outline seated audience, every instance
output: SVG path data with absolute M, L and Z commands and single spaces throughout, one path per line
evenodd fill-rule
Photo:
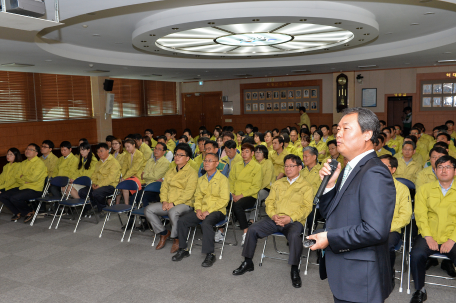
M 398 160 L 398 167 L 394 175 L 395 178 L 404 178 L 409 180 L 415 183 L 416 181 L 417 174 L 421 171 L 422 167 L 413 159 L 413 155 L 416 147 L 413 141 L 405 141 L 402 147 L 402 151 L 403 157 Z
M 218 164 L 218 155 L 214 153 L 209 153 L 204 161 L 204 167 L 206 174 L 198 179 L 194 199 L 194 211 L 188 212 L 181 217 L 177 223 L 178 227 L 179 248 L 176 254 L 172 258 L 173 261 L 180 261 L 185 257 L 190 255 L 187 248 L 187 236 L 189 232 L 189 228 L 194 227 L 201 223 L 201 228 L 203 233 L 202 248 L 202 253 L 206 255 L 205 259 L 202 264 L 203 267 L 211 267 L 216 260 L 214 253 L 214 235 L 215 237 L 214 225 L 226 218 L 226 208 L 230 199 L 229 184 L 228 179 L 220 173 L 217 168 Z
M 205 156 L 205 143 L 210 140 L 209 139 L 204 137 L 200 137 L 202 138 L 199 138 L 197 144 L 198 144 L 197 148 L 195 152 L 195 156 L 194 160 L 198 166 L 198 170 L 199 168 L 203 162 L 203 160 Z M 196 155 L 196 151 L 198 151 L 199 152 L 197 156 Z
M 418 149 L 420 148 L 416 147 L 415 153 L 414 153 L 412 158 L 421 166 L 419 167 L 423 167 L 424 163 L 424 161 L 420 151 Z M 404 137 L 402 141 L 402 142 L 411 141 L 413 141 L 416 145 L 417 143 L 417 139 L 415 136 L 411 135 Z M 402 150 L 394 155 L 395 158 L 399 159 L 403 157 L 403 155 Z
M 262 133 L 258 132 L 256 132 L 253 137 L 254 139 L 255 145 L 254 145 L 255 147 L 259 145 L 262 145 L 267 146 L 264 140 L 264 135 Z
M 454 139 L 456 139 L 456 132 L 454 130 L 454 122 L 453 120 L 449 120 L 445 122 L 445 126 L 446 125 L 448 129 L 447 133 Z
M 410 132 L 410 135 L 414 135 L 417 139 L 417 144 L 416 142 L 417 149 L 417 153 L 418 151 L 421 155 L 424 161 L 427 161 L 428 153 L 429 149 L 428 148 L 429 142 L 427 138 L 425 137 L 420 128 L 416 127 L 413 127 Z
M 319 176 L 319 171 L 322 166 L 318 161 L 318 151 L 315 147 L 309 146 L 304 148 L 303 157 L 303 164 L 306 166 L 299 172 L 304 178 L 312 187 L 314 192 L 316 193 L 321 184 L 321 180 Z
M 402 146 L 402 145 L 404 141 L 404 137 L 401 136 L 402 128 L 400 125 L 394 125 L 394 134 L 392 135 L 392 139 L 396 141 Z
M 224 143 L 224 150 L 226 154 L 226 156 L 222 158 L 221 158 L 220 162 L 221 161 L 228 164 L 228 174 L 230 173 L 231 169 L 236 162 L 242 161 L 242 157 L 241 156 L 237 151 L 237 146 L 235 142 L 236 141 L 230 140 Z
M 171 152 L 168 148 L 167 152 L 165 155 L 166 159 L 171 163 L 173 160 L 173 152 Z M 166 146 L 166 140 L 167 140 L 165 136 L 160 136 L 157 138 L 157 142 L 161 142 L 165 144 Z M 167 144 L 167 149 L 168 147 L 168 145 Z
M 16 181 L 18 186 L 18 190 L 10 190 L 0 194 L 0 201 L 13 213 L 12 222 L 24 217 L 24 223 L 29 222 L 33 217 L 35 213 L 32 208 L 28 205 L 28 201 L 32 199 L 39 198 L 42 194 L 43 189 L 46 177 L 47 177 L 47 169 L 43 161 L 38 158 L 38 154 L 40 153 L 40 147 L 36 144 L 32 143 L 27 146 L 25 151 L 25 155 L 27 159 L 20 163 L 17 171 L 15 175 Z
M 162 249 L 165 245 L 168 238 L 174 239 L 173 244 L 171 249 L 171 253 L 175 253 L 179 249 L 178 228 L 178 223 L 181 216 L 188 212 L 192 211 L 194 196 L 198 179 L 197 172 L 188 165 L 192 155 L 191 148 L 186 144 L 177 144 L 175 151 L 175 158 L 176 168 L 167 170 L 160 191 L 160 203 L 149 204 L 144 211 L 146 217 L 154 230 L 155 234 L 160 235 L 160 240 L 156 247 L 157 250 Z M 161 220 L 160 216 L 168 215 L 172 224 L 171 232 L 166 229 Z M 186 241 L 186 235 L 183 240 Z
M 71 180 L 75 174 L 78 165 L 79 159 L 72 152 L 72 147 L 70 141 L 64 141 L 60 144 L 60 148 L 62 156 L 58 160 L 56 168 L 52 177 L 56 177 L 58 176 L 63 177 L 67 177 Z M 62 195 L 61 193 L 64 188 L 60 188 L 56 186 L 52 185 L 49 188 L 49 190 L 54 197 L 61 197 Z
M 82 143 L 79 148 L 80 149 L 80 153 L 78 165 L 76 170 L 69 183 L 71 183 L 78 178 L 82 176 L 86 176 L 91 178 L 93 173 L 95 169 L 96 164 L 98 161 L 91 149 L 91 145 L 88 143 Z M 79 199 L 78 191 L 84 187 L 84 185 L 74 184 L 71 190 L 71 196 L 76 199 Z
M 107 145 L 108 145 L 109 149 L 110 153 L 111 151 L 112 143 L 113 139 L 114 139 L 116 138 L 112 135 L 108 135 L 105 140 Z
M 290 144 L 293 145 L 298 152 L 301 148 L 301 141 L 297 131 L 296 127 L 291 127 L 290 130 Z
M 164 134 L 166 138 L 166 142 L 165 142 L 169 151 L 173 153 L 176 146 L 176 144 L 173 139 L 172 136 L 172 132 L 169 128 L 168 130 L 165 130 L 165 134 Z
M 156 147 L 157 142 L 153 137 L 154 133 L 152 129 L 147 129 L 144 131 L 144 135 L 150 138 L 151 143 L 151 147 L 152 149 Z
M 439 133 L 436 137 L 436 143 L 439 142 L 443 142 L 447 144 L 448 144 L 448 154 L 454 158 L 456 157 L 456 148 L 453 143 L 449 134 L 445 133 Z
M 320 128 L 321 131 L 323 135 L 321 138 L 321 140 L 325 143 L 329 142 L 330 141 L 335 139 L 336 138 L 332 135 L 329 135 L 329 126 L 325 125 L 321 125 Z
M 437 180 L 433 182 L 422 185 L 418 190 L 415 199 L 415 218 L 419 234 L 415 240 L 412 249 L 410 259 L 411 274 L 412 274 L 416 290 L 410 302 L 424 302 L 427 298 L 427 294 L 424 287 L 425 283 L 426 263 L 429 256 L 436 253 L 443 254 L 451 260 L 450 262 L 442 262 L 442 269 L 446 270 L 450 276 L 455 277 L 454 262 L 456 262 L 456 247 L 454 246 L 456 239 L 455 229 L 456 223 L 456 216 L 454 202 L 456 199 L 456 184 L 454 183 L 456 160 L 450 156 L 442 156 L 435 162 L 436 170 Z
M 298 267 L 300 263 L 303 248 L 301 234 L 304 228 L 303 225 L 307 217 L 311 211 L 314 193 L 310 185 L 300 173 L 302 166 L 301 159 L 295 155 L 287 155 L 284 160 L 285 173 L 287 178 L 281 179 L 273 184 L 269 195 L 265 202 L 268 217 L 252 225 L 248 230 L 243 249 L 242 255 L 245 259 L 239 267 L 233 271 L 233 275 L 241 275 L 249 271 L 254 271 L 253 259 L 258 239 L 266 237 L 276 232 L 282 232 L 288 240 L 290 253 L 287 261 L 291 266 L 291 275 L 292 285 L 297 288 L 301 287 L 301 280 Z
M 284 141 L 283 137 L 279 136 L 275 136 L 273 140 L 273 151 L 269 151 L 269 157 L 273 163 L 274 167 L 274 180 L 278 180 L 285 176 L 284 171 L 283 165 L 285 156 L 289 154 L 288 153 L 284 148 Z
M 383 135 L 384 133 L 386 137 L 384 144 L 385 142 L 385 146 L 387 146 L 390 148 L 394 149 L 395 153 L 399 152 L 401 147 L 399 143 L 395 140 L 392 139 L 393 135 L 393 132 L 391 127 L 384 127 L 382 131 Z
M 124 145 L 125 149 L 127 152 L 126 158 L 121 169 L 121 174 L 122 172 L 121 178 L 119 182 L 122 182 L 128 179 L 135 179 L 139 182 L 141 179 L 141 174 L 143 170 L 145 164 L 143 155 L 140 150 L 136 149 L 136 142 L 131 139 L 126 139 Z M 123 194 L 125 204 L 129 204 L 129 200 L 130 192 L 129 190 L 122 190 L 122 196 Z M 116 204 L 120 204 L 120 194 L 116 198 Z
M 145 163 L 150 159 L 152 155 L 152 151 L 150 146 L 144 141 L 142 136 L 139 134 L 134 134 L 133 137 L 135 144 L 136 149 L 138 149 L 141 153 L 142 158 L 143 156 L 143 163 Z
M 303 152 L 304 148 L 310 145 L 311 141 L 310 135 L 306 133 L 302 132 L 301 135 L 301 146 L 298 150 L 299 155 L 302 161 L 303 157 Z
M 448 151 L 441 147 L 435 147 L 429 152 L 430 162 L 430 166 L 427 167 L 423 169 L 418 173 L 415 184 L 416 188 L 417 189 L 423 185 L 437 180 L 435 164 L 438 159 L 443 156 L 448 155 Z
M 118 161 L 121 167 L 123 166 L 123 164 L 127 157 L 127 153 L 124 149 L 123 146 L 123 142 L 122 140 L 118 138 L 114 138 L 112 141 L 112 147 L 110 150 L 110 152 L 114 158 Z
M 284 150 L 288 152 L 288 154 L 293 154 L 298 155 L 298 150 L 293 146 L 295 145 L 290 144 L 290 138 L 287 132 L 282 131 L 280 134 L 280 135 L 284 140 Z
M 341 165 L 341 169 L 345 168 L 344 167 L 344 157 L 338 152 L 337 147 L 337 141 L 335 140 L 331 140 L 326 143 L 328 147 L 329 154 L 330 155 L 321 162 L 323 163 L 327 163 L 327 160 L 330 159 L 334 159 L 338 161 Z
M 255 150 L 254 154 L 257 162 L 260 164 L 262 172 L 262 180 L 261 184 L 260 189 L 264 189 L 269 192 L 272 184 L 275 181 L 274 176 L 274 166 L 272 162 L 269 158 L 269 154 L 268 149 L 264 146 L 260 145 L 262 146 L 258 146 L 253 150 Z
M 388 242 L 390 257 L 391 271 L 393 275 L 392 278 L 394 281 L 395 272 L 394 268 L 396 257 L 396 253 L 395 248 L 401 240 L 401 230 L 410 223 L 412 212 L 412 208 L 410 190 L 405 185 L 393 178 L 396 191 L 396 203 L 392 220 Z M 383 155 L 379 157 L 383 163 L 387 166 L 392 175 L 394 174 L 398 166 L 398 160 L 394 157 L 390 155 Z
M 242 140 L 244 139 L 245 135 L 243 131 L 240 131 L 236 133 L 236 138 L 237 148 L 240 149 L 242 145 Z
M 264 138 L 268 152 L 274 151 L 273 150 L 273 145 L 272 147 L 273 139 L 273 135 L 271 131 L 267 130 L 264 134 Z
M 218 145 L 215 141 L 209 140 L 204 143 L 204 153 L 200 155 L 202 160 L 204 163 L 205 156 L 206 154 L 211 153 L 216 153 L 217 155 L 221 154 L 219 152 Z M 220 160 L 218 165 L 217 168 L 225 177 L 228 177 L 230 169 L 228 164 L 223 161 Z M 198 177 L 202 176 L 206 173 L 204 169 L 204 164 L 201 164 L 198 170 Z
M 323 134 L 321 130 L 316 130 L 312 133 L 313 135 L 313 140 L 309 145 L 309 146 L 314 147 L 318 150 L 318 162 L 320 162 L 327 157 L 327 152 L 328 148 L 325 142 L 321 140 Z
M 52 151 L 54 147 L 54 143 L 52 141 L 48 140 L 44 140 L 42 143 L 41 148 L 41 152 L 42 156 L 40 157 L 43 161 L 47 169 L 48 175 L 48 177 L 52 177 L 54 174 L 54 172 L 57 168 L 57 166 L 59 159 L 58 157 L 54 155 Z
M 245 136 L 249 136 L 253 137 L 254 133 L 253 132 L 253 125 L 251 124 L 247 124 L 245 128 Z
M 384 136 L 381 134 L 379 134 L 377 138 L 377 142 L 375 143 L 374 144 L 374 150 L 375 150 L 378 157 L 382 156 L 383 155 L 392 155 L 392 153 L 386 149 L 384 148 L 385 142 L 385 136 Z
M 15 192 L 19 192 L 18 174 L 20 170 L 20 166 L 22 161 L 22 157 L 20 152 L 17 148 L 13 147 L 8 150 L 6 155 L 6 159 L 8 163 L 4 166 L 1 174 L 0 175 L 0 196 L 5 195 L 7 196 Z

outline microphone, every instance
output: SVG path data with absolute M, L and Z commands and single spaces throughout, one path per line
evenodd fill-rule
M 334 159 L 333 158 L 329 164 L 329 165 L 331 169 L 331 174 L 324 177 L 320 186 L 315 196 L 313 204 L 316 205 L 319 203 L 319 199 L 323 193 L 329 181 L 329 180 L 333 175 L 336 170 L 338 165 L 338 161 Z

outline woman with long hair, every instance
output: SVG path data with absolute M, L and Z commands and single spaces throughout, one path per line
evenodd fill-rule
M 126 139 L 124 145 L 125 149 L 127 152 L 121 171 L 122 175 L 120 182 L 124 181 L 128 179 L 133 179 L 137 178 L 137 181 L 140 182 L 141 178 L 142 171 L 144 167 L 145 163 L 144 162 L 143 155 L 139 149 L 138 150 L 136 146 L 135 140 L 131 139 Z M 130 192 L 127 190 L 121 190 L 124 198 L 125 204 L 129 205 L 129 196 Z M 120 204 L 120 196 L 118 196 L 116 200 L 116 204 Z
M 122 139 L 118 138 L 116 138 L 112 140 L 111 155 L 118 161 L 121 167 L 123 166 L 123 163 L 127 154 L 124 150 L 123 146 L 123 142 Z
M 79 147 L 79 161 L 74 179 L 82 176 L 86 176 L 91 178 L 93 173 L 95 169 L 95 166 L 98 161 L 92 151 L 91 146 L 88 142 L 82 142 Z M 71 190 L 71 196 L 76 199 L 79 199 L 80 197 L 78 193 L 80 189 L 84 188 L 85 186 L 77 184 L 74 184 Z
M 3 171 L 0 175 L 0 195 L 6 194 L 8 192 L 13 193 L 14 191 L 18 191 L 19 183 L 18 185 L 16 177 L 20 164 L 22 161 L 22 157 L 19 150 L 15 147 L 11 147 L 7 152 L 6 158 L 8 163 L 3 167 Z

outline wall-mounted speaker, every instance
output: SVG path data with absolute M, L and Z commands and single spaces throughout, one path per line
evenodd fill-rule
M 114 80 L 109 79 L 105 79 L 104 84 L 103 82 L 103 87 L 105 91 L 112 91 L 113 87 Z

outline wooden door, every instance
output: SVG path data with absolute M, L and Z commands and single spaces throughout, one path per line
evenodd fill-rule
M 216 125 L 222 123 L 222 114 L 223 110 L 222 105 L 222 92 L 206 92 L 202 93 L 186 93 L 182 94 L 184 119 L 185 128 L 190 128 L 194 137 L 199 133 L 199 126 L 205 126 L 212 133 Z
M 203 122 L 207 129 L 212 133 L 216 125 L 222 125 L 222 92 L 212 92 L 210 93 L 206 93 L 202 94 L 203 118 Z
M 190 128 L 193 136 L 197 136 L 199 133 L 199 127 L 203 124 L 202 117 L 203 119 L 202 110 L 202 96 L 195 96 L 195 94 L 182 94 L 183 105 L 184 121 L 185 128 Z

